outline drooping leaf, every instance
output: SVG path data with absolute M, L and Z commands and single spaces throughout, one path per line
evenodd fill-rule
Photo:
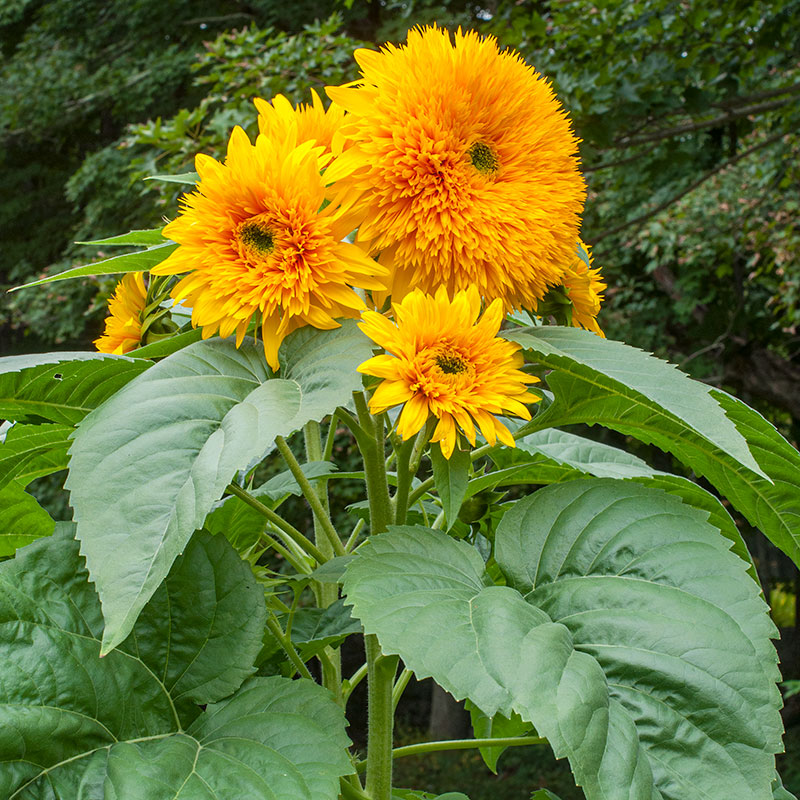
M 149 247 L 145 250 L 124 254 L 86 265 L 71 268 L 63 272 L 16 287 L 9 291 L 14 291 L 54 282 L 81 277 L 143 271 L 149 270 L 162 262 L 179 246 L 175 242 L 169 241 Z
M 366 357 L 349 321 L 333 332 L 302 329 L 286 339 L 286 378 L 270 378 L 261 346 L 245 343 L 238 350 L 230 340 L 211 339 L 188 346 L 150 368 L 83 421 L 77 431 L 71 451 L 72 466 L 68 482 L 84 556 L 102 603 L 106 622 L 104 654 L 129 634 L 138 613 L 161 581 L 195 529 L 199 527 L 236 472 L 264 456 L 272 447 L 276 436 L 289 434 L 311 419 L 320 419 L 348 400 L 360 378 L 354 369 Z M 301 364 L 297 366 L 287 359 L 296 354 Z M 320 358 L 320 370 L 314 371 L 314 357 Z M 293 337 L 301 338 L 296 347 L 290 341 Z M 335 369 L 328 359 L 335 352 Z M 369 340 L 358 332 L 366 347 Z
M 774 768 L 773 754 L 781 749 L 780 699 L 774 682 L 780 679 L 771 637 L 777 636 L 754 582 L 744 578 L 745 564 L 728 551 L 729 543 L 706 522 L 706 515 L 659 491 L 615 481 L 591 480 L 551 486 L 520 502 L 505 515 L 496 533 L 496 559 L 512 585 L 525 594 L 529 602 L 569 629 L 576 649 L 593 657 L 606 673 L 610 702 L 619 706 L 618 715 L 627 732 L 609 730 L 608 751 L 635 735 L 656 787 L 664 798 L 707 797 L 769 797 Z M 601 750 L 587 775 L 570 756 L 576 774 L 584 773 L 588 798 L 614 775 L 622 786 L 627 778 L 621 763 L 613 767 Z
M 0 488 L 0 556 L 11 556 L 18 549 L 25 546 L 38 539 L 52 534 L 55 526 L 54 521 L 33 496 L 25 492 L 21 486 L 12 483 Z
M 86 352 L 57 352 L 44 354 L 0 357 L 0 417 L 21 422 L 46 420 L 67 425 L 74 425 L 128 382 L 151 366 L 147 361 L 136 361 L 123 356 Z
M 472 703 L 467 700 L 466 707 L 470 714 L 474 738 L 478 739 L 501 738 L 507 738 L 529 734 L 533 729 L 532 725 L 513 712 L 509 718 L 499 713 L 489 717 Z M 507 746 L 489 746 L 479 748 L 482 757 L 487 766 L 493 773 L 497 774 L 497 763 L 500 756 L 507 750 Z
M 157 229 L 134 230 L 127 233 L 108 238 L 96 240 L 76 242 L 76 244 L 89 245 L 126 246 L 142 246 L 147 247 L 160 244 L 168 241 L 162 234 L 162 228 L 155 228 Z
M 304 608 L 297 611 L 292 622 L 291 635 L 292 641 L 299 649 L 305 661 L 320 652 L 327 646 L 335 646 L 342 642 L 348 635 L 361 632 L 361 624 L 352 618 L 350 608 L 344 606 L 343 600 L 339 599 L 326 608 Z
M 251 670 L 264 612 L 263 596 L 247 565 L 240 561 L 223 539 L 200 535 L 193 539 L 184 557 L 176 562 L 165 586 L 144 611 L 129 640 L 105 658 L 98 658 L 103 616 L 68 526 L 61 526 L 53 538 L 34 544 L 0 567 L 0 671 L 0 796 L 22 800 L 47 797 L 51 800 L 157 800 L 179 796 L 188 800 L 227 800 L 235 794 L 258 800 L 313 800 L 338 796 L 338 777 L 350 771 L 343 715 L 326 691 L 310 682 L 278 678 L 249 680 L 230 698 L 209 706 L 201 713 L 187 701 L 213 702 L 232 691 Z
M 657 428 L 665 421 L 671 421 L 679 432 L 693 432 L 713 447 L 757 473 L 761 471 L 742 436 L 720 407 L 707 386 L 691 379 L 672 365 L 626 344 L 602 338 L 580 329 L 555 326 L 508 330 L 503 336 L 535 354 L 537 362 L 554 370 L 547 381 L 556 396 L 554 403 L 546 410 L 542 421 L 563 416 L 562 408 L 569 407 L 572 414 L 590 417 L 598 400 L 602 397 L 606 414 L 616 414 L 632 435 L 634 430 L 648 431 Z M 586 391 L 595 386 L 597 393 Z
M 518 713 L 550 741 L 557 756 L 567 757 L 589 800 L 680 800 L 698 796 L 719 800 L 735 797 L 771 798 L 775 751 L 780 749 L 776 656 L 769 638 L 776 634 L 754 582 L 745 575 L 746 565 L 727 550 L 730 543 L 706 522 L 706 515 L 661 492 L 628 481 L 582 480 L 545 488 L 520 502 L 506 514 L 496 534 L 496 558 L 512 586 L 487 586 L 481 559 L 473 549 L 438 532 L 417 528 L 397 528 L 364 544 L 345 574 L 344 591 L 366 631 L 377 635 L 385 652 L 398 654 L 419 677 L 431 676 L 457 698 L 467 697 L 487 715 Z
M 469 451 L 463 451 L 455 448 L 449 459 L 445 458 L 438 444 L 433 444 L 430 450 L 430 455 L 435 486 L 442 504 L 446 522 L 446 530 L 450 529 L 457 520 L 459 511 L 466 496 L 471 459 Z
M 728 426 L 734 426 L 741 440 L 746 440 L 758 467 L 757 472 L 730 447 L 722 447 L 720 437 L 714 437 L 698 423 L 696 428 L 689 426 L 674 414 L 664 412 L 651 402 L 647 402 L 620 383 L 626 371 L 639 368 L 644 376 L 653 358 L 617 342 L 609 342 L 611 355 L 618 350 L 624 370 L 621 376 L 602 361 L 596 364 L 596 353 L 591 353 L 591 362 L 617 378 L 603 378 L 601 371 L 586 366 L 590 358 L 585 356 L 583 341 L 578 342 L 573 335 L 587 332 L 542 327 L 543 333 L 523 333 L 521 344 L 535 350 L 538 359 L 555 370 L 547 377 L 556 399 L 539 420 L 542 425 L 555 426 L 573 423 L 600 424 L 672 452 L 677 458 L 711 483 L 755 526 L 800 566 L 800 454 L 759 414 L 725 393 L 706 387 L 708 398 L 725 415 Z M 690 402 L 700 385 L 682 376 L 679 383 L 693 385 L 683 402 Z M 653 375 L 654 379 L 666 369 L 680 375 L 669 365 L 655 361 L 660 365 Z M 712 428 L 716 429 L 718 420 L 715 412 Z M 560 348 L 555 355 L 552 342 Z M 587 334 L 601 344 L 605 341 Z M 543 338 L 548 340 L 546 346 L 540 345 Z M 590 349 L 598 349 L 595 342 Z
M 10 428 L 0 447 L 0 488 L 13 481 L 23 487 L 35 479 L 65 469 L 68 464 L 69 437 L 73 431 L 73 426 L 57 424 L 26 425 L 17 423 Z
M 219 534 L 224 536 L 241 555 L 257 544 L 266 527 L 266 519 L 261 513 L 237 497 L 229 496 L 215 505 L 204 521 L 203 528 L 214 535 Z

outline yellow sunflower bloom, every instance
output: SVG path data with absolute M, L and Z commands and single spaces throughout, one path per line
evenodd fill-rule
M 404 440 L 416 434 L 432 414 L 439 419 L 431 440 L 439 442 L 444 455 L 448 459 L 455 448 L 458 426 L 474 447 L 476 440 L 476 424 L 488 442 L 494 445 L 497 439 L 512 447 L 515 443 L 512 434 L 494 415 L 507 413 L 530 420 L 530 413 L 525 405 L 541 399 L 529 392 L 526 384 L 538 382 L 537 378 L 521 372 L 523 358 L 519 345 L 496 337 L 504 316 L 502 300 L 493 301 L 480 318 L 481 297 L 475 287 L 457 292 L 451 302 L 444 286 L 440 287 L 433 297 L 417 289 L 392 306 L 396 325 L 377 312 L 364 311 L 360 325 L 365 334 L 388 352 L 365 361 L 358 368 L 362 373 L 382 378 L 370 401 L 370 411 L 380 413 L 399 404 L 404 404 L 398 422 L 397 432 Z
M 298 144 L 311 140 L 329 152 L 334 135 L 339 131 L 344 119 L 344 110 L 332 104 L 326 111 L 317 93 L 312 89 L 312 105 L 299 104 L 296 109 L 285 96 L 279 95 L 275 96 L 271 103 L 257 97 L 254 102 L 259 113 L 258 123 L 260 133 L 272 139 L 280 139 L 294 135 Z
M 142 272 L 132 272 L 124 275 L 108 302 L 109 316 L 106 318 L 104 332 L 94 343 L 99 352 L 115 354 L 124 354 L 134 349 L 140 344 L 142 323 L 141 314 L 146 304 L 146 291 Z
M 327 171 L 337 197 L 361 216 L 358 238 L 392 270 L 390 291 L 395 301 L 415 287 L 431 292 L 443 284 L 450 294 L 474 285 L 487 300 L 501 299 L 506 310 L 534 307 L 550 285 L 561 285 L 565 266 L 573 257 L 586 188 L 578 167 L 576 136 L 549 83 L 514 52 L 499 51 L 496 39 L 458 31 L 452 43 L 448 32 L 434 26 L 410 31 L 405 46 L 386 45 L 380 52 L 359 49 L 355 54 L 363 75 L 359 82 L 325 89 L 334 102 L 349 112 L 333 149 L 346 140 L 353 142 Z
M 253 317 L 259 318 L 266 358 L 273 370 L 279 367 L 278 350 L 286 334 L 306 324 L 324 330 L 338 327 L 337 317 L 357 317 L 365 304 L 351 286 L 374 290 L 384 289 L 384 282 L 375 277 L 386 272 L 358 246 L 341 241 L 351 229 L 351 223 L 338 215 L 335 203 L 322 208 L 325 190 L 320 173 L 330 158 L 311 140 L 298 144 L 295 135 L 275 138 L 259 135 L 254 146 L 239 126 L 231 134 L 224 165 L 206 155 L 197 155 L 196 167 L 200 180 L 197 190 L 183 198 L 181 214 L 164 228 L 164 234 L 181 246 L 151 272 L 158 275 L 188 273 L 173 289 L 172 296 L 192 307 L 192 324 L 202 327 L 204 339 L 218 332 L 224 338 L 234 333 L 239 347 Z
M 594 332 L 605 339 L 605 335 L 600 328 L 596 318 L 603 300 L 602 292 L 607 288 L 607 284 L 603 281 L 599 268 L 591 268 L 580 256 L 576 256 L 564 275 L 564 285 L 568 291 L 569 298 L 572 302 L 572 322 L 574 327 L 580 327 Z M 593 259 L 590 246 L 580 242 L 589 259 L 589 264 L 593 264 Z

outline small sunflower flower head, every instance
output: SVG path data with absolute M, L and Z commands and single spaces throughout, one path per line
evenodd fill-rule
M 344 120 L 344 111 L 332 103 L 326 111 L 318 94 L 312 89 L 312 105 L 299 104 L 296 109 L 284 95 L 277 95 L 269 102 L 257 97 L 254 102 L 259 113 L 258 124 L 260 133 L 271 139 L 281 139 L 294 136 L 298 144 L 308 141 L 313 141 L 315 145 L 323 147 L 325 152 L 330 152 L 332 140 L 340 129 Z
M 142 313 L 145 307 L 147 294 L 142 272 L 126 273 L 116 287 L 108 303 L 109 316 L 105 320 L 104 333 L 93 343 L 99 352 L 114 354 L 124 354 L 138 347 L 141 341 L 142 321 Z
M 473 447 L 476 442 L 476 426 L 491 445 L 498 439 L 513 448 L 515 439 L 495 415 L 511 414 L 527 420 L 531 415 L 525 404 L 540 400 L 526 386 L 539 380 L 521 371 L 523 360 L 520 346 L 497 337 L 504 316 L 502 300 L 496 299 L 480 317 L 481 299 L 476 287 L 457 292 L 451 301 L 445 287 L 440 287 L 433 297 L 417 289 L 393 305 L 394 323 L 375 311 L 364 311 L 360 328 L 387 352 L 363 362 L 358 368 L 361 373 L 382 378 L 370 401 L 370 411 L 380 413 L 399 404 L 404 404 L 398 420 L 397 433 L 405 440 L 417 433 L 433 414 L 438 420 L 430 441 L 439 442 L 444 456 L 449 459 L 455 447 L 459 428 Z
M 202 327 L 203 337 L 235 335 L 239 347 L 252 320 L 259 319 L 266 358 L 273 370 L 279 367 L 278 353 L 281 342 L 292 331 L 307 324 L 320 329 L 338 328 L 337 318 L 358 316 L 365 304 L 351 286 L 377 291 L 385 288 L 378 276 L 387 273 L 358 246 L 342 241 L 351 230 L 350 222 L 339 217 L 335 203 L 324 206 L 325 188 L 321 174 L 331 157 L 313 139 L 298 143 L 296 127 L 289 126 L 284 136 L 259 135 L 254 145 L 239 126 L 232 131 L 224 164 L 202 154 L 195 159 L 200 180 L 197 190 L 184 197 L 180 215 L 165 227 L 163 234 L 181 245 L 161 264 L 150 271 L 157 275 L 187 274 L 174 286 L 172 297 L 192 307 L 192 324 Z
M 495 39 L 459 30 L 451 41 L 449 32 L 435 26 L 410 31 L 405 45 L 355 51 L 363 78 L 351 84 L 325 89 L 333 101 L 348 112 L 337 140 L 343 147 L 326 176 L 359 223 L 358 240 L 391 269 L 390 292 L 396 302 L 415 287 L 430 293 L 444 285 L 450 294 L 474 285 L 487 302 L 500 298 L 506 311 L 534 307 L 551 286 L 561 285 L 565 266 L 573 258 L 586 189 L 578 165 L 576 136 L 549 83 L 513 51 L 500 51 Z
M 589 246 L 580 241 L 578 246 L 583 248 L 589 263 L 587 264 L 581 254 L 576 255 L 564 276 L 563 282 L 572 303 L 572 326 L 589 330 L 604 338 L 605 334 L 600 328 L 596 318 L 599 312 L 603 297 L 602 293 L 607 287 L 601 276 L 599 268 L 592 268 L 593 258 Z

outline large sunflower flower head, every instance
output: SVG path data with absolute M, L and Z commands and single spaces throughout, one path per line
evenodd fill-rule
M 568 296 L 572 303 L 572 324 L 576 327 L 580 327 L 593 332 L 604 338 L 606 338 L 596 319 L 600 309 L 603 298 L 602 292 L 607 288 L 607 284 L 603 281 L 599 268 L 593 268 L 593 258 L 590 247 L 583 242 L 579 242 L 579 247 L 583 248 L 587 260 L 579 252 L 574 258 L 563 279 Z
M 360 213 L 359 237 L 392 271 L 390 294 L 398 301 L 414 286 L 432 293 L 442 284 L 450 294 L 473 285 L 488 302 L 499 297 L 505 309 L 533 308 L 551 285 L 561 285 L 565 266 L 573 257 L 585 192 L 576 154 L 578 141 L 549 83 L 514 52 L 498 50 L 496 39 L 458 31 L 452 41 L 448 32 L 435 26 L 410 31 L 405 46 L 386 45 L 381 51 L 359 50 L 354 53 L 363 73 L 360 82 L 326 89 L 333 101 L 348 112 L 339 139 L 353 142 L 328 170 L 328 180 L 335 181 L 336 195 Z
M 312 105 L 300 104 L 295 108 L 284 95 L 277 95 L 269 102 L 257 97 L 254 102 L 259 113 L 258 122 L 260 133 L 272 139 L 282 139 L 293 135 L 298 143 L 312 141 L 329 152 L 332 140 L 341 127 L 345 116 L 343 110 L 332 103 L 326 111 L 318 94 L 311 88 Z
M 530 420 L 530 413 L 525 404 L 540 400 L 526 386 L 539 380 L 521 371 L 523 357 L 519 345 L 496 337 L 504 316 L 502 300 L 496 299 L 480 317 L 481 299 L 476 287 L 457 292 L 452 300 L 442 285 L 433 297 L 419 290 L 409 293 L 402 301 L 393 303 L 394 323 L 381 314 L 370 310 L 363 313 L 361 327 L 366 335 L 387 351 L 360 364 L 359 371 L 383 379 L 370 399 L 370 411 L 380 413 L 399 404 L 404 404 L 398 420 L 397 432 L 404 440 L 416 434 L 432 415 L 439 420 L 430 440 L 439 442 L 444 455 L 448 459 L 456 446 L 458 427 L 474 447 L 476 440 L 476 425 L 493 446 L 498 439 L 513 448 L 514 440 L 508 429 L 494 415 L 507 413 Z
M 142 313 L 145 307 L 147 291 L 145 286 L 142 272 L 126 273 L 116 287 L 108 302 L 109 316 L 105 319 L 104 333 L 93 343 L 99 352 L 115 354 L 125 354 L 140 345 L 142 326 Z
M 254 145 L 239 126 L 232 131 L 224 164 L 202 154 L 195 159 L 200 180 L 197 190 L 184 197 L 180 215 L 164 228 L 164 234 L 181 245 L 151 273 L 161 275 L 189 273 L 176 284 L 171 295 L 192 308 L 192 324 L 202 327 L 204 339 L 218 332 L 224 338 L 234 333 L 239 347 L 252 320 L 259 319 L 267 361 L 274 370 L 279 367 L 278 350 L 287 333 L 306 324 L 321 329 L 338 328 L 337 317 L 356 317 L 365 304 L 351 286 L 375 290 L 385 288 L 377 276 L 386 272 L 358 247 L 343 241 L 351 226 L 338 215 L 335 203 L 323 207 L 325 189 L 321 173 L 330 157 L 310 139 L 300 144 L 292 131 L 281 137 L 258 136 Z

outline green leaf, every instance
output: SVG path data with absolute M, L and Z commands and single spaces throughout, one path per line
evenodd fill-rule
M 605 796 L 605 781 L 626 786 L 630 764 L 615 761 L 614 753 L 635 744 L 662 798 L 769 797 L 774 772 L 773 754 L 781 749 L 780 701 L 774 682 L 780 678 L 770 637 L 777 636 L 756 585 L 743 575 L 745 564 L 728 551 L 729 543 L 707 523 L 705 514 L 653 489 L 607 480 L 578 481 L 546 488 L 521 501 L 505 515 L 496 532 L 496 560 L 511 584 L 526 595 L 527 601 L 570 630 L 576 650 L 593 656 L 608 678 L 609 718 L 608 743 L 579 758 L 568 751 L 559 752 L 546 727 L 538 729 L 551 740 L 558 755 L 567 754 L 590 799 Z
M 184 551 L 176 560 L 170 573 L 144 608 L 135 626 L 135 634 L 119 647 L 142 661 L 160 678 L 183 720 L 195 716 L 193 705 L 214 702 L 231 694 L 255 671 L 252 666 L 261 648 L 266 616 L 263 589 L 254 579 L 248 564 L 241 560 L 224 538 L 198 531 L 192 538 Z
M 202 329 L 198 328 L 171 336 L 169 338 L 153 342 L 130 352 L 129 357 L 137 359 L 148 359 L 163 358 L 193 343 L 201 340 L 202 336 Z
M 299 647 L 304 661 L 319 653 L 327 646 L 337 646 L 350 634 L 362 632 L 360 622 L 353 619 L 349 608 L 345 607 L 343 599 L 339 599 L 326 608 L 301 608 L 294 615 L 291 631 L 292 642 Z
M 470 714 L 474 738 L 507 738 L 528 734 L 533 730 L 532 725 L 521 718 L 518 714 L 514 713 L 509 717 L 499 714 L 489 717 L 473 704 L 467 700 L 466 707 Z M 497 763 L 500 756 L 507 750 L 507 746 L 479 747 L 480 754 L 487 766 L 493 773 L 497 775 Z
M 225 536 L 240 555 L 244 555 L 249 549 L 257 545 L 266 527 L 266 519 L 261 513 L 237 497 L 229 496 L 215 505 L 211 512 L 207 515 L 203 524 L 203 528 L 212 534 Z
M 346 567 L 357 555 L 352 554 L 333 558 L 316 568 L 310 577 L 322 583 L 341 583 Z
M 467 697 L 488 716 L 518 714 L 549 740 L 558 758 L 567 756 L 588 800 L 684 800 L 688 797 L 724 800 L 734 797 L 771 798 L 775 753 L 781 748 L 777 660 L 770 638 L 776 633 L 755 583 L 745 575 L 746 564 L 728 551 L 729 543 L 705 521 L 707 515 L 662 492 L 627 481 L 583 480 L 547 487 L 521 501 L 506 514 L 496 534 L 496 558 L 512 586 L 487 586 L 482 560 L 474 549 L 441 533 L 420 528 L 396 528 L 367 542 L 345 572 L 344 592 L 367 633 L 377 634 L 384 652 L 399 654 L 419 678 L 431 676 L 458 699 Z
M 554 402 L 542 415 L 550 426 L 589 420 L 606 424 L 605 416 L 624 424 L 625 432 L 642 437 L 662 427 L 666 421 L 680 434 L 695 433 L 712 446 L 757 473 L 762 474 L 743 437 L 724 413 L 710 392 L 710 387 L 694 381 L 670 364 L 623 343 L 601 338 L 587 331 L 556 326 L 509 330 L 502 335 L 536 354 L 537 362 L 555 371 L 548 376 L 548 383 L 556 396 Z M 595 409 L 600 401 L 603 408 Z M 607 425 L 621 430 L 618 425 Z
M 145 609 L 129 640 L 105 658 L 98 659 L 102 626 L 100 607 L 67 526 L 62 525 L 52 538 L 34 544 L 0 566 L 0 645 L 3 654 L 0 696 L 0 796 L 17 800 L 47 797 L 51 800 L 147 800 L 179 796 L 188 800 L 230 800 L 234 793 L 256 800 L 312 800 L 338 797 L 338 777 L 351 771 L 343 715 L 325 690 L 309 681 L 292 681 L 283 678 L 249 679 L 232 697 L 210 705 L 202 713 L 187 701 L 212 703 L 235 688 L 252 667 L 263 620 L 263 595 L 246 564 L 240 561 L 223 539 L 198 535 L 175 565 L 160 595 Z
M 262 347 L 247 342 L 237 350 L 232 340 L 214 339 L 198 342 L 164 359 L 136 379 L 80 423 L 71 451 L 71 470 L 68 483 L 84 556 L 102 603 L 106 624 L 103 653 L 109 652 L 129 633 L 138 613 L 161 581 L 195 529 L 199 528 L 236 473 L 269 453 L 277 435 L 288 435 L 311 419 L 318 419 L 349 400 L 360 379 L 354 368 L 365 359 L 361 343 L 368 347 L 368 340 L 348 321 L 337 331 L 301 330 L 287 337 L 285 379 L 270 378 Z M 288 360 L 290 355 L 298 357 L 298 365 Z
M 90 264 L 72 268 L 60 273 L 10 289 L 9 291 L 15 291 L 49 283 L 81 277 L 143 271 L 150 270 L 163 261 L 179 246 L 173 242 L 168 241 L 161 244 L 155 245 L 144 250 L 117 256 Z
M 784 787 L 780 777 L 776 772 L 776 776 L 772 786 L 773 790 L 773 800 L 797 800 L 797 798 Z
M 726 416 L 727 422 L 735 427 L 743 441 L 747 441 L 758 466 L 758 473 L 753 472 L 746 463 L 718 446 L 712 437 L 703 431 L 697 432 L 672 414 L 665 413 L 652 404 L 631 396 L 624 386 L 587 370 L 576 357 L 583 352 L 575 345 L 573 356 L 542 356 L 541 360 L 555 369 L 547 378 L 556 395 L 554 403 L 537 418 L 542 425 L 555 426 L 578 422 L 604 425 L 671 452 L 697 474 L 704 477 L 779 548 L 800 566 L 800 455 L 762 416 L 739 401 L 718 390 L 708 389 L 710 398 Z M 649 356 L 619 343 L 611 342 L 613 350 L 632 351 L 631 364 L 635 365 L 639 360 L 654 361 Z M 675 370 L 669 365 L 657 362 L 660 366 L 656 371 Z M 567 330 L 557 333 L 555 328 L 549 328 L 557 340 Z M 696 387 L 701 385 L 681 378 Z M 528 343 L 531 334 L 522 337 Z M 645 372 L 646 362 L 640 365 Z
M 392 793 L 392 800 L 470 800 L 467 796 L 459 792 L 449 792 L 442 795 L 438 795 L 418 790 L 393 788 Z
M 196 184 L 199 180 L 199 175 L 195 172 L 188 172 L 179 174 L 171 175 L 166 174 L 149 176 L 144 178 L 144 180 L 156 180 L 169 183 L 188 184 Z
M 446 530 L 450 529 L 456 521 L 462 504 L 466 496 L 471 461 L 470 452 L 455 448 L 449 459 L 445 458 L 438 443 L 431 446 L 430 451 L 434 482 L 438 494 L 441 501 L 447 525 Z
M 634 480 L 643 485 L 662 489 L 681 498 L 685 502 L 709 513 L 711 523 L 733 542 L 733 552 L 748 563 L 751 576 L 759 582 L 752 558 L 736 525 L 718 499 L 701 487 L 688 479 L 654 470 L 642 460 L 620 449 L 555 429 L 548 429 L 531 434 L 518 440 L 516 449 L 497 448 L 489 454 L 498 465 L 512 465 L 470 482 L 468 493 L 470 496 L 485 488 L 496 486 L 557 483 L 585 476 L 626 478 Z
M 546 789 L 539 789 L 531 795 L 530 800 L 561 800 L 558 796 Z
M 65 469 L 68 464 L 67 452 L 69 444 L 69 437 L 73 431 L 73 427 L 69 425 L 53 424 L 29 425 L 16 423 L 10 428 L 4 440 L 0 445 L 0 488 L 13 481 L 24 488 L 34 479 Z
M 147 247 L 160 244 L 168 240 L 162 234 L 162 228 L 139 230 L 134 230 L 122 235 L 97 240 L 76 242 L 76 244 L 87 245 L 136 246 L 142 246 Z
M 46 420 L 67 425 L 74 425 L 128 382 L 151 366 L 149 362 L 133 360 L 124 356 L 85 352 L 66 352 L 35 355 L 7 356 L 0 359 L 0 418 L 22 422 Z
M 22 487 L 12 483 L 0 489 L 0 556 L 9 556 L 14 554 L 16 550 L 42 537 L 50 536 L 53 532 L 55 524 L 53 520 L 32 495 L 26 493 Z

